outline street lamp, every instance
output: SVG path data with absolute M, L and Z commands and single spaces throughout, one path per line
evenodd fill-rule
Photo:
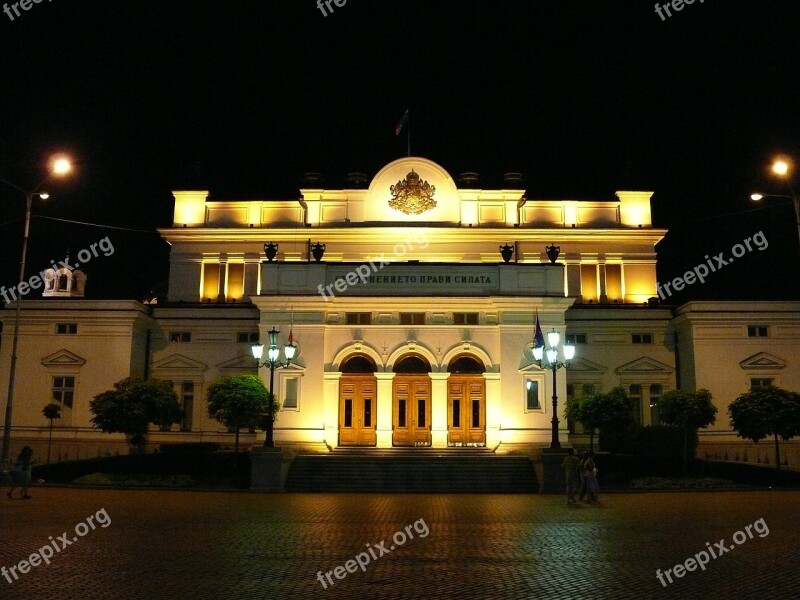
M 259 343 L 253 345 L 251 349 L 253 356 L 258 362 L 260 367 L 269 367 L 270 371 L 269 390 L 271 405 L 273 401 L 274 372 L 276 368 L 288 368 L 295 356 L 297 347 L 293 340 L 291 327 L 287 343 L 284 346 L 285 363 L 280 361 L 280 351 L 277 342 L 279 331 L 274 327 L 268 332 L 269 342 L 267 353 L 267 358 L 262 364 L 261 361 L 263 354 L 264 345 Z M 269 418 L 267 420 L 267 427 L 264 447 L 274 447 L 274 419 L 270 408 Z
M 3 433 L 2 458 L 4 464 L 9 458 L 11 429 L 18 343 L 21 317 L 21 295 L 16 301 L 14 328 L 12 343 L 8 390 Z M 45 201 L 50 194 L 36 191 L 49 179 L 49 176 L 31 191 L 26 190 L 0 177 L 0 181 L 22 193 L 26 199 L 26 208 L 23 241 L 20 264 L 19 282 L 25 282 L 25 268 L 30 226 L 31 212 L 33 197 L 37 196 Z M 50 162 L 51 175 L 66 176 L 72 169 L 71 163 L 67 157 L 59 157 Z
M 540 368 L 544 368 L 542 359 L 546 356 L 547 362 L 546 368 L 552 369 L 553 379 L 553 393 L 552 400 L 553 414 L 551 422 L 552 426 L 550 449 L 561 449 L 558 433 L 558 426 L 559 424 L 558 413 L 557 380 L 556 374 L 559 368 L 569 368 L 569 361 L 573 359 L 575 355 L 575 346 L 567 341 L 563 346 L 564 361 L 558 360 L 558 347 L 560 340 L 560 333 L 554 330 L 547 334 L 547 348 L 543 343 L 534 346 L 532 351 L 534 358 L 539 364 Z
M 778 159 L 773 162 L 771 169 L 774 174 L 785 179 L 791 195 L 771 194 L 754 193 L 750 195 L 751 200 L 756 201 L 771 197 L 778 198 L 788 199 L 793 202 L 795 213 L 798 238 L 798 243 L 800 246 L 800 199 L 791 184 L 789 173 L 791 169 L 791 165 L 788 160 Z

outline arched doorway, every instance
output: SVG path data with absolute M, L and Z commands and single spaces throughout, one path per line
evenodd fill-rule
M 482 363 L 470 355 L 455 356 L 448 366 L 448 371 L 450 375 L 448 379 L 448 445 L 455 446 L 486 446 L 486 413 L 484 367 Z
M 431 370 L 430 364 L 423 357 L 416 355 L 408 355 L 403 357 L 395 363 L 394 368 L 395 376 L 393 380 L 393 446 L 431 446 L 431 380 L 428 374 Z
M 377 369 L 372 359 L 366 356 L 357 354 L 350 357 L 340 367 L 342 374 L 340 381 L 339 410 L 339 445 L 346 446 L 375 446 L 377 441 L 376 430 L 376 379 L 374 374 Z

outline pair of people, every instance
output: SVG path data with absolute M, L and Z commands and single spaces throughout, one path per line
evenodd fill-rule
M 30 499 L 31 497 L 28 493 L 28 489 L 31 479 L 31 468 L 33 451 L 31 447 L 25 446 L 18 455 L 14 468 L 14 475 L 12 479 L 11 487 L 7 494 L 7 498 L 11 499 L 14 491 L 17 487 L 21 487 L 21 499 Z

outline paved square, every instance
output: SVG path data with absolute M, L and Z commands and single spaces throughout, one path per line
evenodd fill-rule
M 10 583 L 0 576 L 1 598 L 132 599 L 280 598 L 393 599 L 432 598 L 486 599 L 788 598 L 795 595 L 800 569 L 798 522 L 800 503 L 796 492 L 603 494 L 599 505 L 568 508 L 562 496 L 465 495 L 268 494 L 164 491 L 119 491 L 33 488 L 34 500 L 0 502 L 0 567 L 13 567 L 39 549 L 65 533 L 76 541 Z M 733 549 L 663 588 L 656 577 L 656 569 L 667 570 L 722 540 Z M 317 571 L 330 572 L 371 547 L 376 558 L 362 570 L 346 574 L 325 589 L 317 578 Z M 732 535 L 763 517 L 770 534 L 733 544 Z M 80 526 L 80 538 L 74 527 L 102 509 L 111 517 L 110 526 Z M 392 536 L 409 526 L 414 538 L 399 546 Z M 380 557 L 380 542 L 389 553 Z

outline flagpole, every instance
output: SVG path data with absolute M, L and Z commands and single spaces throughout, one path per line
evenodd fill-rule
M 407 121 L 407 156 L 410 157 L 411 155 L 411 131 L 410 118 L 410 114 L 409 112 L 409 117 Z

